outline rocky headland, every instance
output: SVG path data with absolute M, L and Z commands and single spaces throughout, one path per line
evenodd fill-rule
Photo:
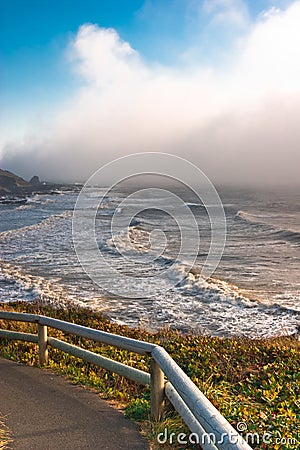
M 0 195 L 2 202 L 8 203 L 11 198 L 12 202 L 15 198 L 21 200 L 33 194 L 55 194 L 59 192 L 59 191 L 76 190 L 80 189 L 80 186 L 76 185 L 66 184 L 61 184 L 45 181 L 40 181 L 39 177 L 35 175 L 28 181 L 17 175 L 7 170 L 0 169 Z

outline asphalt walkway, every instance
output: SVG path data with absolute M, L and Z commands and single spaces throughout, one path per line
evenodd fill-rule
M 83 450 L 87 449 L 96 450 L 100 449 L 119 450 L 144 450 L 149 449 L 148 443 L 141 437 L 135 424 L 125 418 L 123 414 L 110 406 L 96 394 L 79 386 L 73 385 L 62 377 L 54 374 L 48 370 L 22 365 L 15 362 L 0 358 L 0 414 L 4 416 L 6 424 L 10 430 L 13 441 L 8 448 L 16 450 Z

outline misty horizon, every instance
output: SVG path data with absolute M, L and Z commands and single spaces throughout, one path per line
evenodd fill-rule
M 260 183 L 241 183 L 226 181 L 228 182 L 214 182 L 213 177 L 209 179 L 214 185 L 219 194 L 225 191 L 235 190 L 239 191 L 240 190 L 247 192 L 254 192 L 276 193 L 293 192 L 299 188 L 299 183 L 291 184 L 293 183 L 278 183 L 274 184 Z M 114 189 L 117 187 L 111 185 L 109 181 L 105 183 L 89 184 L 88 180 L 92 174 L 85 179 L 65 178 L 41 178 L 38 173 L 30 174 L 28 175 L 6 167 L 0 167 L 1 170 L 8 171 L 22 178 L 28 182 L 35 176 L 39 177 L 41 183 L 64 185 L 80 185 L 89 187 L 93 187 L 101 189 Z M 128 191 L 146 187 L 154 187 L 163 189 L 172 187 L 176 190 L 181 190 L 180 182 L 173 182 L 169 180 L 162 182 L 156 180 L 155 182 L 149 181 L 139 181 L 139 182 L 135 181 L 124 187 L 121 182 L 119 189 Z

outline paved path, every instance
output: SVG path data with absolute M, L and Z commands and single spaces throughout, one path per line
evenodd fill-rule
M 13 442 L 9 448 L 16 450 L 83 450 L 88 449 L 95 450 L 99 449 L 120 450 L 145 450 L 150 448 L 147 442 L 141 437 L 135 424 L 125 418 L 122 413 L 111 407 L 94 393 L 79 386 L 73 385 L 62 377 L 54 374 L 49 371 L 23 365 L 4 359 L 0 357 L 0 413 L 6 417 L 6 423 L 11 431 Z

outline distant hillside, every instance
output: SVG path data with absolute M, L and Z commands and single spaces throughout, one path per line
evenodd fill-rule
M 57 194 L 57 190 L 61 190 L 65 191 L 72 190 L 80 190 L 81 187 L 69 184 L 61 184 L 50 182 L 40 181 L 38 176 L 36 175 L 33 176 L 29 182 L 25 180 L 19 176 L 11 172 L 6 170 L 0 169 L 0 197 L 19 197 L 23 198 L 34 193 L 46 194 L 44 193 L 53 194 Z
M 4 195 L 8 193 L 13 193 L 19 191 L 20 188 L 25 188 L 31 185 L 30 184 L 30 183 L 18 176 L 9 171 L 0 169 L 0 195 Z

